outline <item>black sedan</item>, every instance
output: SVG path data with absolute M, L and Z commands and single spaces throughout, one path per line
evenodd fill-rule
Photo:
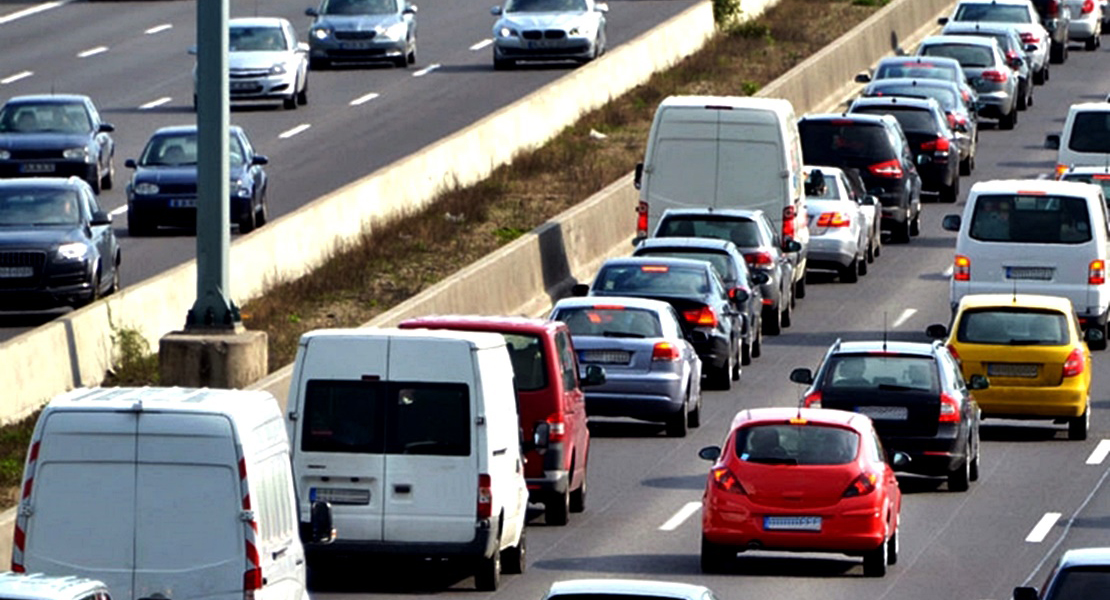
M 128 233 L 133 236 L 152 234 L 159 225 L 192 228 L 196 225 L 197 179 L 197 128 L 190 125 L 166 127 L 157 130 L 147 143 L 138 161 L 127 159 L 125 166 L 136 170 L 127 188 L 128 208 Z M 257 154 L 242 128 L 233 125 L 229 129 L 230 221 L 238 226 L 240 233 L 248 233 L 267 222 L 267 192 L 268 178 L 263 166 L 268 163 L 267 157 Z
M 64 178 L 36 178 L 0 180 L 0 310 L 43 310 L 67 306 L 80 307 L 120 288 L 120 248 L 112 229 L 109 215 L 102 211 L 90 186 L 78 177 Z
M 747 301 L 746 293 L 738 292 L 731 297 L 712 266 L 706 262 L 679 258 L 634 257 L 608 259 L 600 269 L 592 285 L 579 284 L 571 291 L 578 296 L 635 296 L 665 301 L 672 305 L 681 318 L 684 331 L 702 361 L 708 384 L 719 389 L 729 390 L 732 380 L 738 380 L 741 372 L 741 347 L 752 339 L 755 333 L 745 322 L 737 305 Z
M 59 94 L 19 96 L 9 99 L 0 109 L 0 177 L 60 177 L 77 176 L 87 181 L 95 193 L 112 187 L 114 176 L 114 139 L 108 134 L 114 130 L 114 126 L 101 120 L 98 112 L 91 99 L 82 95 Z
M 985 388 L 988 384 L 985 378 L 977 375 L 966 385 L 959 366 L 943 343 L 868 341 L 842 342 L 838 340 L 827 352 L 815 375 L 807 368 L 796 369 L 789 374 L 791 381 L 808 385 L 801 402 L 804 407 L 831 408 L 864 414 L 872 419 L 884 447 L 889 452 L 901 451 L 910 456 L 911 461 L 899 470 L 917 474 L 947 477 L 949 491 L 965 491 L 980 474 L 979 433 L 980 410 L 969 390 Z

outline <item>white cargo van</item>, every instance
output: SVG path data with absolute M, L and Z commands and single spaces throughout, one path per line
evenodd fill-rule
M 1110 102 L 1088 102 L 1074 104 L 1070 106 L 1062 134 L 1051 134 L 1046 137 L 1045 147 L 1058 150 L 1055 175 L 1058 180 L 1070 167 L 1081 166 L 1110 167 Z
M 751 209 L 763 210 L 783 237 L 796 239 L 802 246 L 800 272 L 804 273 L 804 249 L 808 244 L 802 153 L 795 112 L 790 102 L 784 99 L 722 96 L 670 96 L 658 106 L 650 132 L 643 163 L 636 167 L 636 185 L 640 191 L 639 213 L 637 237 L 645 237 L 654 231 L 663 212 L 670 208 Z
M 339 537 L 330 546 L 307 545 L 310 564 L 327 559 L 327 554 L 381 554 L 460 558 L 474 564 L 476 588 L 496 590 L 501 572 L 522 572 L 525 558 L 525 520 L 528 492 L 524 476 L 512 366 L 503 335 L 496 333 L 363 328 L 312 331 L 302 336 L 296 357 L 288 402 L 288 431 L 294 447 L 293 464 L 300 500 L 302 522 L 307 520 L 310 500 L 330 501 Z
M 963 215 L 948 215 L 942 220 L 944 229 L 958 232 L 949 299 L 953 310 L 964 295 L 986 293 L 1024 293 L 1065 297 L 1070 300 L 1084 329 L 1099 329 L 1104 333 L 1100 340 L 1088 343 L 1092 350 L 1105 349 L 1107 322 L 1110 317 L 1110 286 L 1106 279 L 1110 225 L 1101 186 L 1086 183 L 1046 180 L 999 180 L 976 183 L 970 190 Z
M 25 466 L 13 544 L 12 571 L 89 577 L 105 582 L 116 600 L 160 598 L 171 600 L 307 600 L 305 557 L 299 536 L 288 440 L 278 402 L 267 392 L 172 388 L 104 388 L 74 390 L 52 400 L 43 410 L 35 426 Z

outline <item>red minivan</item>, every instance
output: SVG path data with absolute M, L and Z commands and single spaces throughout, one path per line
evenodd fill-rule
M 529 448 L 525 455 L 525 475 L 530 493 L 530 501 L 544 504 L 546 524 L 566 525 L 570 512 L 583 512 L 586 500 L 589 436 L 583 386 L 604 382 L 604 372 L 592 364 L 585 380 L 579 381 L 578 361 L 568 330 L 563 322 L 519 317 L 481 316 L 452 316 L 423 317 L 405 320 L 398 327 L 408 329 L 443 329 L 496 332 L 504 335 L 514 370 L 514 380 L 523 439 L 532 441 L 537 423 L 548 423 L 549 429 L 548 445 L 544 454 Z

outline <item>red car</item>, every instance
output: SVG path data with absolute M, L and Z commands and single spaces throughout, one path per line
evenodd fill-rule
M 566 324 L 556 321 L 510 317 L 480 316 L 431 316 L 406 320 L 399 324 L 400 329 L 445 329 L 502 333 L 505 337 L 513 367 L 521 431 L 524 440 L 533 440 L 536 423 L 549 424 L 549 445 L 543 454 L 525 446 L 525 475 L 532 502 L 542 503 L 545 508 L 545 522 L 549 525 L 566 525 L 571 512 L 582 512 L 585 507 L 587 484 L 587 469 L 590 438 L 588 428 L 583 386 L 604 383 L 604 370 L 594 365 L 587 368 L 586 379 L 580 382 L 577 358 Z
M 712 446 L 701 449 L 699 456 L 716 464 L 710 470 L 702 503 L 702 533 L 701 566 L 704 573 L 726 571 L 738 553 L 748 549 L 840 553 L 863 557 L 864 575 L 882 577 L 898 557 L 898 525 L 902 497 L 893 469 L 881 446 L 870 419 L 864 415 L 831 409 L 782 408 L 745 409 L 734 417 L 724 448 Z M 909 460 L 905 454 L 895 453 L 892 464 L 900 465 Z

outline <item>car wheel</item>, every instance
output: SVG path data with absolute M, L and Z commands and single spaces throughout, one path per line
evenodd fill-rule
M 1011 110 L 1009 114 L 1003 116 L 999 121 L 999 128 L 1003 130 L 1013 130 L 1017 121 L 1017 110 Z
M 298 105 L 302 106 L 307 105 L 308 101 L 308 87 L 307 76 L 304 86 L 296 95 L 296 101 Z
M 874 248 L 873 253 L 876 258 L 881 256 L 882 247 L 881 230 L 876 233 L 874 240 Z
M 870 264 L 874 263 L 876 255 L 874 240 L 869 238 L 865 257 L 866 261 Z
M 667 419 L 666 424 L 666 436 L 680 438 L 686 437 L 688 431 L 687 410 L 687 403 L 684 401 L 682 409 Z
M 99 195 L 102 190 L 102 182 L 103 180 L 99 165 L 97 165 L 96 171 L 86 180 L 95 194 Z
M 1028 108 L 1034 106 L 1034 87 L 1031 83 L 1028 87 L 1028 96 L 1026 102 L 1026 107 Z
M 693 408 L 687 415 L 687 424 L 688 428 L 696 428 L 700 427 L 700 419 L 701 403 L 699 398 L 694 404 Z M 689 390 L 687 393 L 687 403 L 689 403 Z
M 501 551 L 495 550 L 492 556 L 480 558 L 477 562 L 477 569 L 474 577 L 476 589 L 480 591 L 496 591 L 500 581 L 501 571 Z
M 736 381 L 740 379 L 741 375 L 741 365 L 746 364 L 750 364 L 750 345 L 745 345 L 742 339 L 737 341 L 737 347 L 731 362 L 732 366 L 730 372 L 731 380 Z M 745 348 L 748 352 L 747 363 L 743 363 Z
M 733 366 L 734 359 L 732 354 L 730 353 L 725 365 L 717 368 L 706 367 L 707 373 L 707 383 L 711 388 L 724 391 L 728 391 L 731 387 Z
M 1016 103 L 1016 110 L 1026 110 L 1028 106 L 1027 103 L 1028 94 L 1023 90 L 1019 83 L 1019 96 Z
M 921 213 L 919 209 L 909 225 L 909 232 L 910 236 L 916 236 L 920 235 L 921 229 Z
M 100 186 L 102 190 L 109 190 L 113 188 L 114 182 L 114 162 L 110 157 L 109 159 L 107 172 L 102 175 Z
M 545 511 L 545 524 L 555 526 L 563 526 L 567 525 L 570 511 L 570 495 L 568 491 L 550 496 L 544 503 Z
M 1090 51 L 1095 51 L 1098 47 L 1098 35 L 1093 35 L 1085 41 L 1084 46 L 1085 50 Z
M 1054 64 L 1062 64 L 1066 59 L 1066 43 L 1063 44 L 1052 42 L 1050 46 L 1050 62 Z
M 1042 85 L 1046 82 L 1047 78 L 1048 70 L 1047 62 L 1040 70 L 1034 72 L 1033 77 L 1033 83 L 1036 85 Z
M 100 292 L 102 284 L 101 277 L 101 271 L 98 263 L 96 270 L 91 279 L 90 291 L 87 297 L 82 298 L 73 302 L 72 305 L 75 310 L 89 305 L 96 301 L 100 296 Z
M 586 506 L 587 492 L 587 478 L 584 473 L 582 481 L 578 488 L 571 491 L 570 496 L 570 511 L 574 513 L 580 513 L 584 511 Z
M 503 572 L 509 574 L 523 574 L 526 569 L 526 530 L 522 528 L 517 545 L 508 548 L 503 551 L 501 560 Z
M 800 299 L 804 299 L 806 296 L 806 279 L 804 274 L 794 285 L 794 292 L 792 298 Z
M 120 264 L 121 262 L 118 254 L 114 262 L 113 274 L 111 284 L 105 293 L 105 295 L 110 295 L 116 293 L 121 287 L 121 277 Z
M 949 472 L 947 476 L 948 486 L 949 491 L 956 492 L 963 492 L 969 490 L 970 474 L 970 444 L 969 442 L 965 458 L 957 468 Z
M 296 93 L 294 93 L 282 99 L 282 105 L 285 110 L 293 110 L 297 108 L 297 100 Z
M 403 69 L 407 68 L 409 64 L 407 52 L 399 57 L 392 59 L 395 67 Z
M 256 215 L 255 219 L 257 228 L 266 224 L 268 220 L 268 204 L 266 196 L 264 195 L 256 211 Z
M 953 203 L 957 202 L 960 192 L 960 180 L 959 175 L 956 175 L 951 184 L 942 188 L 940 195 L 940 201 L 946 203 Z
M 868 264 L 868 255 L 871 251 L 867 250 L 862 257 L 857 260 L 858 264 L 858 275 L 863 276 L 867 275 L 869 271 Z
M 896 229 L 892 231 L 891 237 L 891 241 L 898 243 L 909 243 L 911 236 L 911 220 L 908 220 Z
M 1088 402 L 1086 409 L 1082 415 L 1068 419 L 1068 440 L 1079 441 L 1086 440 L 1088 436 L 1091 409 Z
M 256 226 L 256 211 L 250 208 L 247 215 L 238 222 L 240 234 L 247 234 L 253 231 Z
M 753 356 L 753 342 L 748 341 L 748 342 L 741 340 L 740 347 L 740 351 L 741 357 L 739 363 L 745 366 L 751 364 Z M 740 379 L 735 369 L 733 372 L 733 380 Z
M 793 303 L 792 299 L 789 301 L 784 301 L 784 304 L 782 308 L 782 327 L 786 328 L 790 327 L 792 323 Z M 785 299 L 786 293 L 784 290 L 783 296 Z
M 755 327 L 755 340 L 753 340 L 751 348 L 751 354 L 752 358 L 757 358 L 761 356 L 762 352 L 762 327 Z
M 1110 319 L 1108 319 L 1108 323 L 1100 326 L 1095 325 L 1100 328 L 1103 334 L 1102 339 L 1097 341 L 1088 342 L 1088 348 L 1093 351 L 1103 351 L 1107 349 L 1108 340 L 1107 339 L 1107 334 L 1110 333 Z
M 968 157 L 960 161 L 959 166 L 959 171 L 960 175 L 966 176 L 971 174 L 972 170 L 972 157 L 969 153 Z
M 703 534 L 701 542 L 700 563 L 700 567 L 702 572 L 707 574 L 720 573 L 728 570 L 730 564 L 735 558 L 735 553 L 731 548 L 708 541 Z
M 887 554 L 886 561 L 888 565 L 893 565 L 897 563 L 900 551 L 900 536 L 897 526 L 887 543 Z
M 882 577 L 886 575 L 888 565 L 887 552 L 888 543 L 884 540 L 876 549 L 866 552 L 863 557 L 863 572 L 866 577 Z
M 848 265 L 844 266 L 839 269 L 839 277 L 842 283 L 854 283 L 858 281 L 859 275 L 859 261 L 857 256 Z
M 764 312 L 762 320 L 763 326 L 763 332 L 769 335 L 777 335 L 781 334 L 782 326 L 783 311 L 781 304 L 777 307 L 768 307 Z
M 977 443 L 975 453 L 971 460 L 969 468 L 969 481 L 978 481 L 980 474 L 980 453 L 981 449 L 979 443 Z
M 410 65 L 414 65 L 417 60 L 417 47 L 415 41 L 410 50 L 406 56 L 407 62 Z

